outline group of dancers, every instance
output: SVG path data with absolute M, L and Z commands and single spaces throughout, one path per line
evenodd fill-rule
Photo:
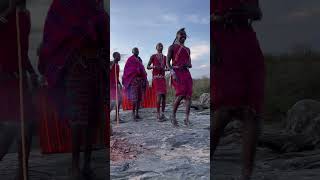
M 157 53 L 152 55 L 147 65 L 147 69 L 152 71 L 152 85 L 157 97 L 157 120 L 160 122 L 166 121 L 165 111 L 166 103 L 167 86 L 165 73 L 169 70 L 171 78 L 171 83 L 175 90 L 175 99 L 172 113 L 170 119 L 174 127 L 179 127 L 176 117 L 176 112 L 182 100 L 184 99 L 186 106 L 186 116 L 184 122 L 188 127 L 190 124 L 189 118 L 192 92 L 192 78 L 189 69 L 192 68 L 190 53 L 190 49 L 184 45 L 187 35 L 185 29 L 183 28 L 176 33 L 176 38 L 173 44 L 169 47 L 167 56 L 163 55 L 163 44 L 159 42 L 156 46 Z M 133 55 L 127 59 L 123 72 L 122 85 L 119 80 L 119 74 L 120 70 L 119 63 L 121 56 L 119 52 L 114 52 L 113 55 L 114 60 L 110 64 L 110 111 L 116 107 L 116 120 L 123 122 L 119 117 L 118 109 L 119 110 L 122 100 L 122 88 L 124 88 L 127 97 L 132 104 L 132 119 L 136 121 L 141 118 L 139 114 L 139 111 L 143 96 L 148 85 L 147 74 L 141 58 L 139 56 L 139 49 L 135 47 L 131 50 Z

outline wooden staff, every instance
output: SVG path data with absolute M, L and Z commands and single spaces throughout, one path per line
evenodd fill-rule
M 19 86 L 20 104 L 20 109 L 21 127 L 22 153 L 22 157 L 23 179 L 26 180 L 27 180 L 26 154 L 26 150 L 25 145 L 26 147 L 25 136 L 25 128 L 24 109 L 24 105 L 23 86 L 23 81 L 22 62 L 21 51 L 20 32 L 19 14 L 19 10 L 16 6 L 16 17 L 17 43 L 18 57 L 19 75 Z

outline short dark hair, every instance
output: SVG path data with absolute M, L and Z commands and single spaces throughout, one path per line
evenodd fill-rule
M 115 58 L 117 54 L 121 55 L 120 54 L 119 52 L 114 52 L 113 54 L 113 58 Z
M 178 34 L 182 32 L 185 32 L 185 28 L 182 28 L 178 30 L 177 33 Z

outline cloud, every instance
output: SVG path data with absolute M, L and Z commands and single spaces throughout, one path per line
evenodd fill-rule
M 320 8 L 304 8 L 306 9 L 301 9 L 293 11 L 294 12 L 289 13 L 288 18 L 291 19 L 298 19 L 296 18 L 303 19 L 308 18 L 314 16 L 320 15 Z
M 207 68 L 210 66 L 206 64 L 204 65 L 200 65 L 199 67 L 200 69 Z
M 207 17 L 196 15 L 198 14 L 191 14 L 193 15 L 188 15 L 187 17 L 187 21 L 195 24 L 202 24 L 206 25 L 210 23 L 210 19 L 208 15 L 208 17 L 206 16 Z
M 190 50 L 191 48 L 191 57 L 192 61 L 199 61 L 202 57 L 206 57 L 209 58 L 210 52 L 210 43 L 208 42 L 198 42 L 200 43 L 196 43 L 192 45 L 191 44 Z
M 178 23 L 179 19 L 179 17 L 177 15 L 173 14 L 165 14 L 161 16 L 161 20 L 165 22 L 166 23 L 170 23 L 174 24 Z

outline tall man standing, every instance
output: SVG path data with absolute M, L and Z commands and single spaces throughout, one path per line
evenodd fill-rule
M 163 47 L 162 43 L 158 43 L 156 46 L 157 54 L 154 54 L 151 56 L 147 66 L 147 69 L 153 69 L 152 73 L 153 77 L 152 81 L 152 85 L 156 93 L 157 97 L 157 120 L 161 122 L 166 120 L 166 118 L 164 114 L 165 110 L 166 102 L 166 95 L 167 91 L 165 75 L 165 71 L 167 70 L 166 63 L 166 56 L 162 55 Z M 161 113 L 162 112 L 160 116 L 160 107 L 162 103 Z
M 113 60 L 110 64 L 110 82 L 109 80 L 110 88 L 110 113 L 113 109 L 113 107 L 118 108 L 115 110 L 117 110 L 116 114 L 115 121 L 119 120 L 119 122 L 123 122 L 119 117 L 119 110 L 122 102 L 122 98 L 121 94 L 122 90 L 122 86 L 119 80 L 119 74 L 120 70 L 119 61 L 121 60 L 121 56 L 119 52 L 114 52 L 113 54 L 114 62 Z
M 48 13 L 44 29 L 44 35 L 41 48 L 38 69 L 46 78 L 50 95 L 60 109 L 61 119 L 67 119 L 72 131 L 72 168 L 71 177 L 76 180 L 85 177 L 89 179 L 95 176 L 91 167 L 91 162 L 92 144 L 95 139 L 95 135 L 102 126 L 105 116 L 105 107 L 109 97 L 106 90 L 107 86 L 109 66 L 107 65 L 109 52 L 109 17 L 104 9 L 102 0 L 71 0 L 65 1 L 57 0 L 53 0 Z M 80 171 L 80 151 L 82 134 L 85 134 L 84 143 L 85 144 L 83 169 Z
M 176 97 L 174 103 L 173 111 L 171 119 L 172 124 L 176 127 L 178 127 L 178 122 L 176 119 L 176 113 L 181 101 L 181 100 L 185 99 L 186 111 L 186 117 L 184 121 L 185 125 L 188 126 L 190 125 L 189 118 L 191 104 L 192 88 L 193 84 L 191 75 L 188 68 L 192 68 L 190 52 L 190 49 L 184 45 L 187 35 L 184 28 L 181 28 L 176 34 L 176 38 L 174 42 L 169 48 L 167 58 L 167 64 L 170 70 L 172 79 L 172 84 L 176 92 L 175 95 Z M 172 59 L 172 64 L 170 63 Z
M 29 41 L 29 37 L 31 26 L 30 13 L 26 8 L 26 0 L 8 0 L 6 8 L 0 7 L 3 11 L 0 14 L 0 37 L 1 41 L 0 46 L 0 107 L 0 162 L 8 151 L 11 145 L 15 139 L 18 139 L 18 153 L 19 165 L 16 179 L 21 180 L 23 179 L 23 151 L 22 153 L 23 148 L 21 132 L 21 120 L 20 97 L 19 90 L 22 88 L 23 102 L 25 125 L 25 132 L 24 136 L 25 142 L 24 146 L 26 151 L 25 157 L 25 161 L 28 162 L 29 156 L 32 137 L 32 123 L 31 119 L 34 118 L 34 114 L 31 114 L 32 108 L 31 88 L 28 84 L 27 72 L 30 75 L 33 86 L 37 85 L 38 78 L 30 62 L 28 55 Z M 20 77 L 19 76 L 19 56 L 18 45 L 21 48 L 22 74 L 22 87 L 19 84 Z M 17 15 L 19 19 L 19 31 L 17 31 L 17 20 Z M 18 32 L 20 36 L 20 42 L 18 43 Z M 28 163 L 26 165 L 28 170 Z M 27 180 L 28 179 L 28 172 L 27 175 Z
M 126 63 L 124 68 L 124 72 L 122 78 L 122 82 L 127 94 L 128 98 L 132 103 L 133 107 L 132 116 L 133 116 L 133 120 L 136 121 L 141 118 L 139 115 L 140 103 L 141 105 L 143 95 L 146 89 L 147 81 L 147 74 L 143 65 L 141 58 L 137 55 L 139 55 L 139 49 L 135 47 L 132 51 L 133 55 L 129 57 Z
M 211 162 L 213 162 L 213 156 L 225 127 L 233 118 L 237 118 L 241 120 L 243 124 L 243 157 L 242 180 L 249 180 L 253 170 L 259 126 L 262 110 L 262 106 L 264 98 L 264 91 L 265 73 L 264 58 L 254 31 L 251 25 L 251 21 L 260 20 L 262 16 L 258 0 L 214 0 L 211 4 L 212 21 L 211 36 L 211 42 L 213 46 L 213 59 L 211 59 L 211 86 L 212 84 L 211 94 L 213 101 L 214 114 L 212 134 Z

